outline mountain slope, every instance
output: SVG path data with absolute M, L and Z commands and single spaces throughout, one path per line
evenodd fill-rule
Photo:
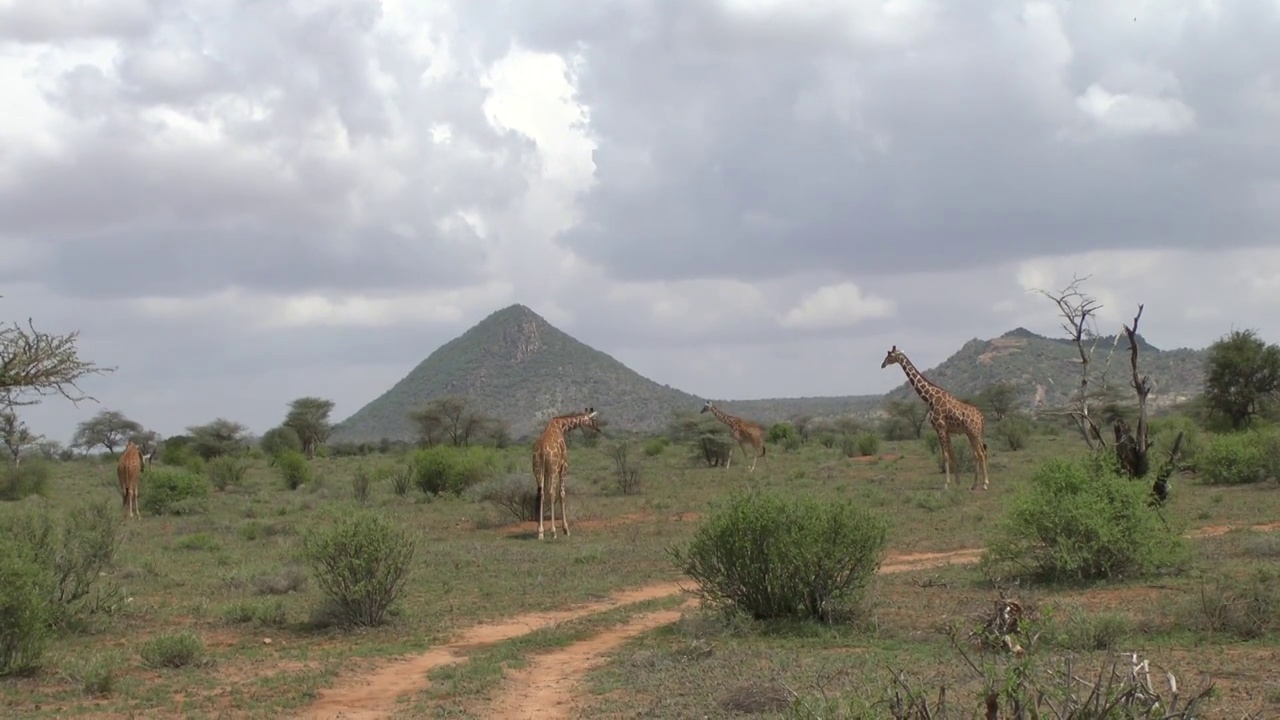
M 700 410 L 701 399 L 645 378 L 610 356 L 584 344 L 556 328 L 532 310 L 518 303 L 493 313 L 472 328 L 436 350 L 390 389 L 337 425 L 331 437 L 333 441 L 376 441 L 382 438 L 413 440 L 418 434 L 408 415 L 432 400 L 450 396 L 466 397 L 473 409 L 508 422 L 514 437 L 541 430 L 548 417 L 592 405 L 616 427 L 651 432 L 666 427 L 673 409 Z
M 1078 389 L 1080 380 L 1080 362 L 1077 348 L 1070 340 L 1044 337 L 1021 327 L 991 340 L 971 340 L 933 369 L 921 369 L 928 379 L 961 396 L 971 396 L 996 383 L 1009 383 L 1019 392 L 1019 406 L 1025 409 L 1062 407 Z M 1194 397 L 1203 391 L 1203 370 L 1208 351 L 1187 349 L 1159 350 L 1138 334 L 1139 371 L 1155 380 L 1156 389 L 1149 399 L 1149 407 L 1159 407 Z M 1091 386 L 1098 387 L 1103 381 L 1125 401 L 1132 400 L 1127 338 L 1113 336 L 1099 338 L 1092 360 Z M 915 394 L 905 381 L 886 395 L 886 399 L 906 399 Z M 1114 353 L 1108 366 L 1107 358 L 1114 345 Z M 910 358 L 911 348 L 902 348 Z

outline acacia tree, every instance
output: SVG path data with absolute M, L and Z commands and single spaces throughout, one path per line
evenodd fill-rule
M 292 429 L 297 435 L 301 443 L 304 454 L 309 458 L 313 457 L 318 446 L 326 442 L 332 430 L 330 415 L 335 402 L 317 397 L 302 397 L 291 402 L 289 411 L 282 425 Z
M 185 428 L 190 438 L 190 446 L 198 455 L 207 460 L 222 455 L 233 455 L 246 447 L 248 430 L 244 425 L 222 418 L 218 418 L 204 425 L 192 426 Z
M 1274 400 L 1280 387 L 1280 348 L 1268 344 L 1260 338 L 1254 329 L 1234 330 L 1210 346 L 1206 363 L 1204 380 L 1206 405 L 1210 411 L 1225 418 L 1233 429 L 1241 429 L 1249 425 L 1267 402 Z
M 1018 394 L 1017 388 L 1008 383 L 1000 382 L 988 387 L 979 394 L 978 399 L 980 405 L 986 408 L 997 422 L 1001 420 L 1011 412 L 1017 400 Z
M 1093 386 L 1091 373 L 1094 353 L 1100 340 L 1095 327 L 1096 314 L 1102 305 L 1081 290 L 1079 285 L 1090 277 L 1074 277 L 1069 285 L 1055 294 L 1044 290 L 1037 291 L 1057 304 L 1064 329 L 1077 349 L 1081 366 L 1081 381 L 1065 412 L 1075 423 L 1091 450 L 1107 450 L 1108 443 L 1090 410 L 1101 401 L 1114 403 L 1114 394 L 1106 387 L 1107 372 L 1120 338 L 1118 333 L 1107 356 L 1097 385 Z M 1123 471 L 1132 478 L 1145 478 L 1150 470 L 1149 456 L 1154 444 L 1149 437 L 1147 419 L 1147 400 L 1155 385 L 1149 375 L 1140 375 L 1137 330 L 1144 308 L 1140 303 L 1132 322 L 1121 326 L 1129 345 L 1129 385 L 1136 397 L 1136 428 L 1132 428 L 1115 407 L 1104 415 L 1112 424 L 1113 448 Z M 1179 432 L 1153 482 L 1152 492 L 1160 502 L 1167 498 L 1169 479 L 1176 468 L 1182 437 Z
M 929 409 L 927 404 L 914 400 L 890 400 L 885 406 L 885 412 L 891 417 L 900 419 L 909 424 L 917 439 L 921 438 L 923 431 L 923 427 L 927 419 Z
M 116 368 L 101 367 L 80 357 L 77 349 L 78 331 L 60 335 L 38 331 L 29 318 L 26 327 L 16 323 L 0 329 L 0 401 L 8 408 L 39 403 L 43 397 L 58 394 L 75 404 L 82 400 L 94 400 L 79 388 L 78 381 L 89 375 L 113 372 Z
M 79 424 L 73 437 L 72 445 L 87 450 L 100 446 L 106 448 L 109 453 L 114 456 L 118 447 L 123 447 L 129 438 L 143 432 L 141 424 L 128 418 L 122 412 L 111 410 L 103 410 L 92 418 Z
M 159 452 L 163 441 L 163 437 L 159 432 L 151 430 L 142 430 L 131 435 L 128 440 L 135 443 L 149 466 L 155 457 Z
M 0 411 L 0 438 L 10 453 L 15 467 L 19 464 L 24 451 L 39 442 L 43 436 L 32 433 L 25 422 L 21 420 L 12 408 Z
M 428 446 L 446 442 L 454 446 L 463 447 L 468 446 L 471 441 L 496 430 L 498 426 L 495 420 L 470 409 L 466 399 L 455 397 L 436 399 L 423 408 L 410 414 L 411 420 L 417 424 L 421 441 Z

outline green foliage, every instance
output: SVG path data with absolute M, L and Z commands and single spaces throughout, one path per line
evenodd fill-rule
M 1204 396 L 1207 407 L 1213 412 L 1225 417 L 1236 430 L 1247 426 L 1266 404 L 1273 401 L 1276 393 L 1280 388 L 1280 348 L 1262 340 L 1255 330 L 1234 330 L 1210 346 L 1205 367 L 1204 384 Z
M 1192 418 L 1180 414 L 1150 419 L 1148 426 L 1148 435 L 1155 448 L 1155 452 L 1167 454 L 1180 432 L 1183 438 L 1179 446 L 1180 467 L 1194 471 L 1205 440 L 1205 434 Z
M 359 511 L 335 519 L 332 525 L 314 529 L 303 536 L 303 552 L 328 603 L 335 620 L 346 626 L 378 626 L 405 583 L 415 549 L 415 543 L 408 533 L 383 515 L 370 511 Z
M 40 667 L 48 640 L 51 608 L 48 603 L 48 574 L 15 542 L 7 537 L 0 537 L 0 676 L 30 673 Z
M 808 618 L 829 622 L 842 613 L 853 610 L 879 565 L 887 536 L 887 523 L 850 501 L 832 502 L 805 496 L 750 490 L 736 492 L 714 506 L 687 546 L 669 551 L 680 568 L 698 583 L 703 598 L 720 609 L 741 612 L 757 619 Z
M 767 442 L 775 444 L 781 444 L 791 438 L 798 437 L 798 433 L 795 427 L 789 422 L 780 422 L 774 424 L 768 429 L 766 437 Z
M 859 435 L 855 441 L 855 445 L 858 455 L 866 457 L 876 455 L 880 446 L 880 441 L 878 436 L 870 432 L 866 432 Z
M 661 455 L 666 449 L 670 442 L 666 437 L 658 436 L 646 440 L 642 450 L 645 455 L 649 457 L 656 457 Z
M 328 439 L 332 429 L 330 415 L 334 406 L 333 401 L 317 397 L 302 397 L 291 402 L 289 411 L 282 425 L 292 429 L 300 440 L 304 454 L 309 458 L 314 457 L 318 448 Z
M 1269 478 L 1271 468 L 1263 435 L 1255 430 L 1235 433 L 1210 435 L 1198 454 L 1197 467 L 1197 477 L 1208 485 L 1234 485 L 1261 482 Z
M 1111 453 L 1099 453 L 1080 460 L 1052 459 L 1040 465 L 1028 484 L 1018 489 L 1007 512 L 999 522 L 982 560 L 986 574 L 999 578 L 1025 577 L 1053 582 L 1088 581 L 1121 577 L 1140 577 L 1179 566 L 1189 557 L 1187 544 L 1149 505 L 1149 489 L 1145 483 L 1131 481 L 1122 476 Z
M 179 668 L 202 664 L 205 658 L 205 646 L 201 637 L 189 631 L 160 634 L 146 641 L 140 649 L 140 655 L 145 666 L 152 669 Z
M 988 414 L 998 422 L 1004 419 L 1014 410 L 1018 400 L 1018 389 L 1013 385 L 1006 382 L 998 382 L 981 391 L 976 398 L 978 407 Z
M 198 455 L 206 461 L 220 455 L 239 454 L 246 450 L 248 429 L 243 425 L 223 418 L 218 418 L 204 425 L 186 427 L 190 440 L 189 446 Z
M 287 426 L 279 426 L 269 430 L 260 438 L 259 445 L 263 452 L 269 456 L 275 458 L 287 451 L 301 452 L 303 448 L 302 441 L 294 429 Z
M 206 513 L 210 487 L 208 482 L 203 475 L 176 468 L 162 467 L 154 467 L 145 473 L 144 478 L 139 484 L 139 500 L 142 511 L 150 515 L 184 515 Z
M 370 492 L 373 479 L 373 473 L 368 467 L 357 467 L 353 473 L 352 478 L 352 483 L 353 499 L 362 504 L 367 503 L 370 497 Z
M 29 459 L 16 466 L 9 465 L 0 470 L 0 501 L 16 501 L 32 495 L 45 495 L 47 490 L 47 484 L 51 471 L 49 464 L 41 460 Z
M 492 449 L 479 447 L 461 447 L 442 446 L 421 449 L 414 453 L 410 460 L 414 469 L 414 483 L 425 495 L 432 496 L 449 493 L 459 496 L 468 488 L 494 477 L 499 464 L 497 454 Z
M 1014 414 L 1005 416 L 995 424 L 993 435 L 1003 441 L 1009 451 L 1018 451 L 1025 448 L 1030 438 L 1032 428 L 1029 420 L 1022 416 Z
M 119 449 L 124 447 L 129 437 L 142 431 L 142 425 L 129 419 L 118 411 L 103 410 L 90 419 L 79 423 L 73 436 L 72 446 L 88 449 L 102 447 L 113 454 Z
M 962 435 L 954 435 L 950 437 L 954 463 L 951 469 L 953 475 L 971 473 L 976 470 L 976 458 L 968 439 Z M 928 449 L 935 457 L 939 473 L 945 472 L 944 460 L 939 439 L 936 433 L 931 433 L 924 435 L 924 441 Z
M 41 500 L 0 521 L 0 536 L 9 541 L 5 554 L 19 554 L 39 568 L 47 622 L 56 627 L 74 628 L 84 625 L 93 615 L 113 611 L 120 598 L 119 588 L 106 577 L 115 560 L 121 541 L 120 518 L 112 504 L 87 504 L 75 506 L 64 514 L 56 514 L 48 502 Z
M 223 491 L 230 487 L 242 485 L 248 470 L 248 462 L 238 456 L 223 455 L 214 458 L 205 465 L 205 475 L 216 490 Z
M 888 417 L 879 424 L 878 431 L 885 440 L 890 441 L 899 441 L 903 440 L 914 439 L 918 437 L 915 427 L 907 420 L 901 417 Z
M 275 466 L 286 488 L 290 490 L 295 490 L 304 485 L 311 482 L 312 478 L 311 469 L 306 458 L 299 450 L 287 450 L 275 457 Z
M 888 401 L 885 405 L 885 411 L 889 417 L 897 420 L 909 427 L 913 437 L 918 438 L 922 435 L 928 412 L 928 406 L 914 397 L 904 399 L 896 399 Z

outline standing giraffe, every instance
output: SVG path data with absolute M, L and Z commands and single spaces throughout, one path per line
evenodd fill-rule
M 565 537 L 570 535 L 567 513 L 564 479 L 568 469 L 568 457 L 565 435 L 577 427 L 589 427 L 598 433 L 600 429 L 596 421 L 597 413 L 591 406 L 582 411 L 551 418 L 546 427 L 534 444 L 532 456 L 533 475 L 538 489 L 538 540 L 544 539 L 544 499 L 549 497 L 551 506 L 551 528 L 553 540 L 557 537 L 554 511 L 557 494 L 560 500 Z
M 914 390 L 928 405 L 930 409 L 927 418 L 937 433 L 943 455 L 946 476 L 945 487 L 950 487 L 951 470 L 955 463 L 950 436 L 954 434 L 964 434 L 970 442 L 975 458 L 975 477 L 971 491 L 976 489 L 980 469 L 983 490 L 988 489 L 987 463 L 987 448 L 984 438 L 985 419 L 983 413 L 977 408 L 960 400 L 923 376 L 910 361 L 894 344 L 882 363 L 882 369 L 895 362 L 901 366 Z
M 764 440 L 764 429 L 757 424 L 729 414 L 713 406 L 712 402 L 707 400 L 700 413 L 711 412 L 719 420 L 729 427 L 733 438 L 737 442 L 745 457 L 751 457 L 752 463 L 748 472 L 753 472 L 759 457 L 765 457 L 766 465 L 768 465 Z M 732 452 L 726 457 L 725 468 L 729 468 Z M 746 448 L 749 443 L 755 452 L 749 454 Z
M 119 488 L 122 495 L 126 517 L 131 518 L 140 517 L 138 510 L 138 485 L 139 477 L 143 471 L 143 456 L 137 445 L 133 441 L 129 441 L 120 456 L 117 466 L 117 473 Z

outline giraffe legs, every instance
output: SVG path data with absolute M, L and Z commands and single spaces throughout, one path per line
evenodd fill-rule
M 979 475 L 981 475 L 982 485 L 982 490 L 988 490 L 987 459 L 987 450 L 986 445 L 982 438 L 975 433 L 969 433 L 968 438 L 972 448 L 975 459 L 974 482 L 970 490 L 978 490 L 978 485 Z
M 566 488 L 563 474 L 558 481 L 558 492 L 560 501 L 562 520 L 565 536 L 569 538 L 570 534 L 566 498 Z M 553 537 L 554 535 L 554 520 L 553 522 Z
M 944 489 L 949 488 L 952 468 L 955 467 L 955 463 L 952 444 L 950 436 L 945 428 L 937 430 L 940 443 L 940 448 L 943 458 L 945 477 Z
M 547 492 L 545 477 L 537 477 L 538 489 L 538 507 L 537 511 L 538 517 L 538 540 L 544 539 L 544 519 L 545 515 L 544 508 L 544 504 L 546 500 Z M 553 533 L 554 531 L 554 521 L 553 523 Z

